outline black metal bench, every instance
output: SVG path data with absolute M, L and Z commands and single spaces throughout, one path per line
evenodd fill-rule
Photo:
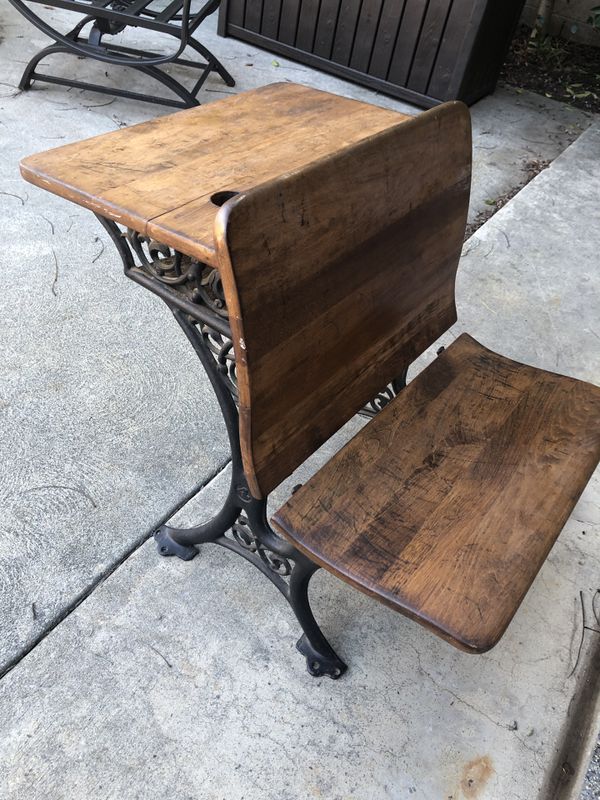
M 235 86 L 235 81 L 218 59 L 203 45 L 192 36 L 205 19 L 217 10 L 220 0 L 209 0 L 196 6 L 195 0 L 27 0 L 9 0 L 13 6 L 40 30 L 56 42 L 42 49 L 28 62 L 18 88 L 28 90 L 34 80 L 74 87 L 158 104 L 185 108 L 198 105 L 197 94 L 211 72 L 216 72 L 228 86 Z M 107 86 L 58 75 L 52 75 L 36 71 L 39 63 L 46 57 L 58 53 L 74 54 L 114 65 L 131 67 L 157 80 L 178 96 L 179 100 L 135 92 L 115 86 Z M 144 28 L 174 37 L 178 42 L 174 51 L 163 54 L 117 44 L 104 40 L 133 27 Z M 51 7 L 83 14 L 83 18 L 68 33 L 61 33 L 32 9 L 30 3 L 42 3 L 47 8 Z M 191 89 L 187 89 L 175 78 L 158 67 L 167 63 L 174 63 L 201 72 Z M 183 51 L 189 46 L 205 60 L 200 62 L 182 58 Z M 82 35 L 83 29 L 90 25 L 87 35 Z

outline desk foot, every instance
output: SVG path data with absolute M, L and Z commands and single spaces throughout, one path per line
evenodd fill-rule
M 167 529 L 163 528 L 158 529 L 154 534 L 154 538 L 157 544 L 158 553 L 165 557 L 176 556 L 182 560 L 189 561 L 193 559 L 198 553 L 198 549 L 191 545 L 183 545 L 175 541 L 170 535 Z
M 347 669 L 347 665 L 339 658 L 330 647 L 330 653 L 315 650 L 307 639 L 306 634 L 303 634 L 296 644 L 297 649 L 306 659 L 307 670 L 310 675 L 314 677 L 320 677 L 327 676 L 335 680 L 342 676 Z
M 347 669 L 347 665 L 338 657 L 321 630 L 312 612 L 310 605 L 308 593 L 311 578 L 318 569 L 317 565 L 298 553 L 291 573 L 287 597 L 290 605 L 302 629 L 303 633 L 296 645 L 297 649 L 306 659 L 307 670 L 311 676 L 316 677 L 328 676 L 333 679 L 340 678 Z

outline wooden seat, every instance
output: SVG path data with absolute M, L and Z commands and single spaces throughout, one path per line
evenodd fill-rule
M 254 497 L 264 497 L 310 454 L 455 322 L 454 281 L 463 240 L 469 193 L 470 135 L 468 114 L 462 104 L 447 104 L 366 139 L 298 172 L 285 175 L 227 203 L 217 217 L 215 236 L 238 362 L 241 443 L 246 479 Z M 600 458 L 600 388 L 508 361 L 463 335 L 281 509 L 272 522 L 300 551 L 341 578 L 426 625 L 460 647 L 473 652 L 484 652 L 498 641 L 523 598 Z
M 304 553 L 343 579 L 429 627 L 467 651 L 485 652 L 501 637 L 550 550 L 600 458 L 600 387 L 523 365 L 493 353 L 464 333 L 366 426 L 276 513 L 272 523 Z

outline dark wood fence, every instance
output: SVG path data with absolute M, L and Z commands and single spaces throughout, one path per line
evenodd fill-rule
M 222 0 L 218 32 L 244 40 L 323 70 L 424 106 L 430 106 L 447 99 L 460 99 L 471 103 L 493 90 L 512 35 L 525 0 Z

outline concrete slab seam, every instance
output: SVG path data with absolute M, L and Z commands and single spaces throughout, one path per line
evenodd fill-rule
M 227 458 L 200 484 L 187 494 L 173 507 L 168 510 L 155 524 L 133 543 L 121 557 L 111 564 L 95 579 L 76 596 L 71 603 L 62 610 L 41 633 L 10 661 L 0 673 L 0 681 L 13 669 L 74 611 L 107 579 L 150 539 L 156 529 L 163 525 L 202 491 L 226 469 L 231 459 Z

